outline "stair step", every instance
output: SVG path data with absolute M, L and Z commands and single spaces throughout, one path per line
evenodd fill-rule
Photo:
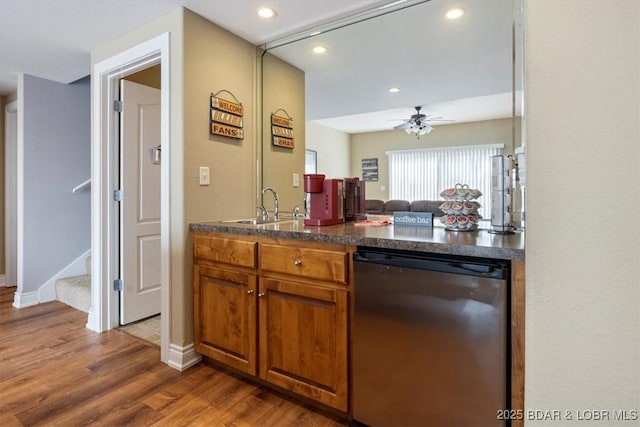
M 80 275 L 57 280 L 55 284 L 56 296 L 57 300 L 74 308 L 88 313 L 91 306 L 91 275 Z

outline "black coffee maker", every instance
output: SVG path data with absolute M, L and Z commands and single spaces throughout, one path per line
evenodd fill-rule
M 358 177 L 346 177 L 344 180 L 344 215 L 345 221 L 356 221 L 365 219 L 366 214 L 365 207 L 365 182 L 360 180 Z

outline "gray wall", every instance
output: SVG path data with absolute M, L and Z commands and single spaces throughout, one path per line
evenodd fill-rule
M 67 85 L 24 74 L 24 270 L 23 293 L 37 291 L 44 283 L 90 248 L 90 192 L 86 190 L 75 194 L 70 190 L 90 177 L 90 85 L 88 79 Z

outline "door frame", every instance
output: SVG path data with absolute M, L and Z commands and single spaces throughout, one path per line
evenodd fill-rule
M 170 199 L 170 114 L 169 33 L 164 33 L 125 51 L 119 53 L 94 65 L 92 75 L 92 180 L 91 203 L 92 218 L 91 233 L 92 263 L 91 306 L 86 327 L 97 332 L 102 332 L 119 326 L 119 293 L 113 290 L 113 281 L 119 277 L 118 261 L 119 247 L 118 205 L 113 200 L 113 193 L 118 187 L 118 162 L 119 126 L 118 113 L 113 110 L 114 101 L 118 99 L 120 78 L 161 63 L 161 144 L 163 148 L 161 168 L 161 254 L 160 258 L 161 280 L 161 361 L 168 363 L 169 353 L 171 315 L 170 306 Z
M 22 246 L 23 228 L 22 223 L 23 219 L 22 214 L 24 204 L 23 193 L 23 144 L 19 144 L 19 134 L 21 127 L 18 122 L 21 118 L 19 112 L 18 100 L 6 104 L 4 113 L 5 117 L 4 141 L 5 145 L 5 173 L 4 181 L 5 195 L 5 271 L 1 286 L 18 286 L 17 295 L 21 294 L 22 288 Z M 9 219 L 15 213 L 15 223 L 16 229 L 10 232 L 8 225 Z M 10 263 L 15 283 L 9 283 L 10 277 L 6 274 L 6 270 Z M 13 127 L 12 140 L 8 139 L 10 122 Z M 16 176 L 9 177 L 9 164 L 12 164 L 12 168 Z M 9 241 L 10 236 L 15 236 L 15 240 Z M 13 207 L 7 200 L 14 201 Z M 12 150 L 6 149 L 11 144 Z M 8 153 L 13 154 L 8 157 Z M 9 254 L 13 254 L 12 258 Z

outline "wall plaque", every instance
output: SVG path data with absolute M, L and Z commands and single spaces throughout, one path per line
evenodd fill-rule
M 216 93 L 211 95 L 211 100 L 210 133 L 216 135 L 237 139 L 244 139 L 243 124 L 243 114 L 244 110 L 243 106 L 232 93 L 226 90 L 221 90 Z M 237 102 L 232 102 L 217 96 L 224 92 L 228 94 Z
M 274 146 L 293 149 L 295 144 L 294 143 L 293 120 L 284 109 L 278 109 L 276 112 L 271 114 L 272 140 Z M 282 111 L 287 117 L 275 115 L 278 111 Z
M 363 181 L 378 181 L 378 158 L 365 158 L 367 159 L 362 159 L 361 163 L 362 167 L 362 175 Z
M 211 133 L 217 135 L 224 136 L 237 139 L 243 139 L 244 137 L 243 129 L 241 128 L 225 125 L 220 123 L 212 122 L 211 125 Z

